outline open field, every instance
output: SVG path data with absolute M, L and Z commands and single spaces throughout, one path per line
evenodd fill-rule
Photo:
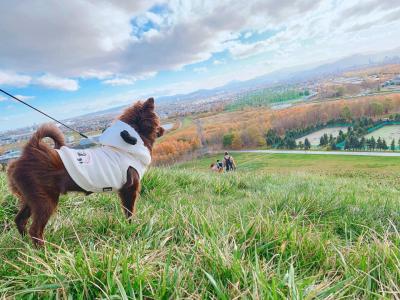
M 325 128 L 312 133 L 305 136 L 296 140 L 296 143 L 299 143 L 300 141 L 304 143 L 304 142 L 307 137 L 313 147 L 314 146 L 318 146 L 320 143 L 320 139 L 325 133 L 334 137 L 336 137 L 339 135 L 339 131 L 341 130 L 345 133 L 346 133 L 348 128 L 346 127 L 333 127 L 329 128 Z
M 400 125 L 387 125 L 377 130 L 372 132 L 365 136 L 366 138 L 370 138 L 373 136 L 376 140 L 380 137 L 386 140 L 387 143 L 390 143 L 394 138 L 396 145 L 397 143 L 397 142 L 400 138 Z
M 280 103 L 284 103 L 297 100 L 306 99 L 309 94 L 308 90 L 305 95 L 303 90 L 301 91 L 294 89 L 281 88 L 277 89 L 270 89 L 268 88 L 253 92 L 251 92 L 242 96 L 235 101 L 227 105 L 226 109 L 229 111 L 241 109 L 247 107 L 257 107 L 268 106 L 272 104 Z
M 239 174 L 247 173 L 258 174 L 262 173 L 275 174 L 306 174 L 304 175 L 316 174 L 345 177 L 354 177 L 354 174 L 366 176 L 370 177 L 383 176 L 392 180 L 400 179 L 400 158 L 396 157 L 376 157 L 354 156 L 338 156 L 294 154 L 276 154 L 254 153 L 231 153 L 238 165 Z M 223 155 L 214 154 L 197 160 L 184 163 L 175 166 L 174 168 L 187 170 L 208 172 L 209 165 L 217 159 L 222 160 Z
M 268 155 L 275 154 L 280 154 L 301 155 L 305 155 L 310 156 L 308 155 L 329 156 L 335 155 L 344 156 L 365 156 L 388 157 L 400 157 L 400 152 L 391 151 L 340 151 L 342 150 L 336 151 L 312 150 L 292 150 L 270 149 L 255 149 L 251 150 L 231 150 L 230 153 L 257 153 L 270 154 Z
M 217 298 L 221 299 L 244 298 L 269 299 L 361 299 L 382 298 L 391 299 L 400 294 L 400 236 L 399 232 L 400 220 L 400 159 L 388 157 L 356 157 L 252 154 L 235 154 L 239 171 L 228 174 L 211 174 L 208 170 L 209 162 L 222 155 L 218 155 L 168 168 L 154 168 L 144 177 L 142 194 L 137 207 L 137 215 L 131 224 L 125 221 L 117 197 L 111 194 L 86 196 L 75 194 L 61 197 L 58 214 L 52 218 L 45 235 L 48 245 L 43 249 L 34 249 L 28 239 L 19 237 L 13 225 L 13 219 L 16 209 L 16 199 L 10 195 L 6 185 L 4 173 L 0 174 L 0 298 L 51 298 L 92 299 L 96 298 L 121 299 Z

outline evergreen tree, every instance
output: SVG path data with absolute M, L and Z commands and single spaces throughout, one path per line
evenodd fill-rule
M 388 147 L 386 142 L 383 138 L 382 140 L 382 149 L 384 150 L 388 150 L 389 147 Z
M 352 132 L 352 127 L 349 126 L 348 129 L 347 134 L 351 134 Z
M 393 139 L 391 143 L 391 150 L 394 151 L 395 151 L 395 140 Z
M 307 137 L 304 142 L 304 148 L 305 150 L 309 150 L 311 147 L 311 145 Z
M 350 143 L 349 148 L 353 150 L 355 149 L 359 149 L 360 148 L 359 146 L 359 142 L 357 137 L 354 134 L 350 136 L 349 143 Z
M 360 149 L 364 150 L 366 145 L 366 140 L 364 136 L 361 138 L 359 145 L 360 147 Z
M 340 129 L 339 134 L 337 139 L 337 143 L 341 143 L 342 142 L 345 140 L 345 135 L 343 131 L 341 130 Z
M 271 147 L 275 146 L 280 142 L 280 138 L 277 134 L 275 130 L 271 129 L 269 129 L 265 137 L 266 141 L 266 144 Z
M 297 147 L 296 140 L 293 138 L 291 138 L 288 143 L 288 148 L 291 149 L 296 149 Z
M 350 142 L 349 138 L 346 138 L 344 142 L 344 148 L 345 150 L 349 150 L 351 145 L 350 146 Z
M 324 146 L 325 145 L 325 141 L 324 136 L 321 136 L 320 139 L 320 146 Z
M 325 133 L 322 137 L 321 135 L 320 142 L 320 146 L 325 146 L 329 144 L 329 138 L 327 134 Z
M 371 145 L 371 149 L 374 150 L 376 147 L 376 142 L 374 137 L 372 136 L 370 141 Z
M 296 142 L 294 138 L 287 136 L 285 136 L 284 141 L 284 147 L 288 149 L 295 149 L 296 147 Z
M 367 139 L 366 143 L 368 150 L 372 150 L 373 148 L 372 137 L 371 139 Z
M 382 141 L 380 137 L 378 137 L 378 139 L 376 143 L 376 148 L 378 149 L 382 149 L 383 147 Z

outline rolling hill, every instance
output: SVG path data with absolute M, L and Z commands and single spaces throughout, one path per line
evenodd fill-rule
M 238 172 L 223 174 L 210 173 L 207 166 L 219 156 L 213 156 L 167 168 L 154 168 L 143 178 L 143 188 L 137 207 L 137 214 L 131 223 L 125 220 L 117 197 L 111 193 L 88 196 L 70 194 L 61 198 L 58 212 L 51 220 L 45 234 L 47 242 L 44 249 L 34 249 L 28 238 L 20 238 L 13 224 L 17 202 L 8 190 L 4 173 L 0 177 L 0 298 L 53 298 L 92 299 L 96 298 L 131 299 L 208 298 L 221 299 L 244 298 L 269 299 L 350 299 L 392 298 L 400 293 L 399 284 L 400 280 L 399 187 L 400 162 L 395 158 L 282 155 L 240 154 L 234 156 L 238 164 Z

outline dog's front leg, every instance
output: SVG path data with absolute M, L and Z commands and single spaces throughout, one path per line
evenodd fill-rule
M 127 174 L 127 181 L 125 185 L 119 190 L 119 196 L 120 196 L 124 212 L 127 218 L 130 219 L 135 212 L 135 203 L 140 191 L 140 180 L 139 176 L 137 172 L 133 167 L 129 167 Z

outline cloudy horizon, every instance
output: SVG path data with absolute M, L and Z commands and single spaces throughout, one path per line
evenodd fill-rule
M 246 80 L 281 69 L 339 59 L 353 54 L 385 51 L 399 47 L 398 29 L 400 24 L 400 4 L 389 0 L 346 1 L 328 0 L 283 0 L 278 2 L 271 0 L 224 1 L 114 1 L 72 0 L 67 2 L 51 1 L 31 1 L 17 2 L 6 0 L 0 2 L 0 9 L 7 12 L 0 20 L 0 36 L 2 45 L 0 49 L 0 87 L 17 95 L 57 117 L 63 119 L 77 115 L 128 103 L 148 95 L 157 96 L 191 92 L 203 88 L 213 88 L 235 80 Z M 43 117 L 0 95 L 0 130 L 23 126 L 45 121 Z

